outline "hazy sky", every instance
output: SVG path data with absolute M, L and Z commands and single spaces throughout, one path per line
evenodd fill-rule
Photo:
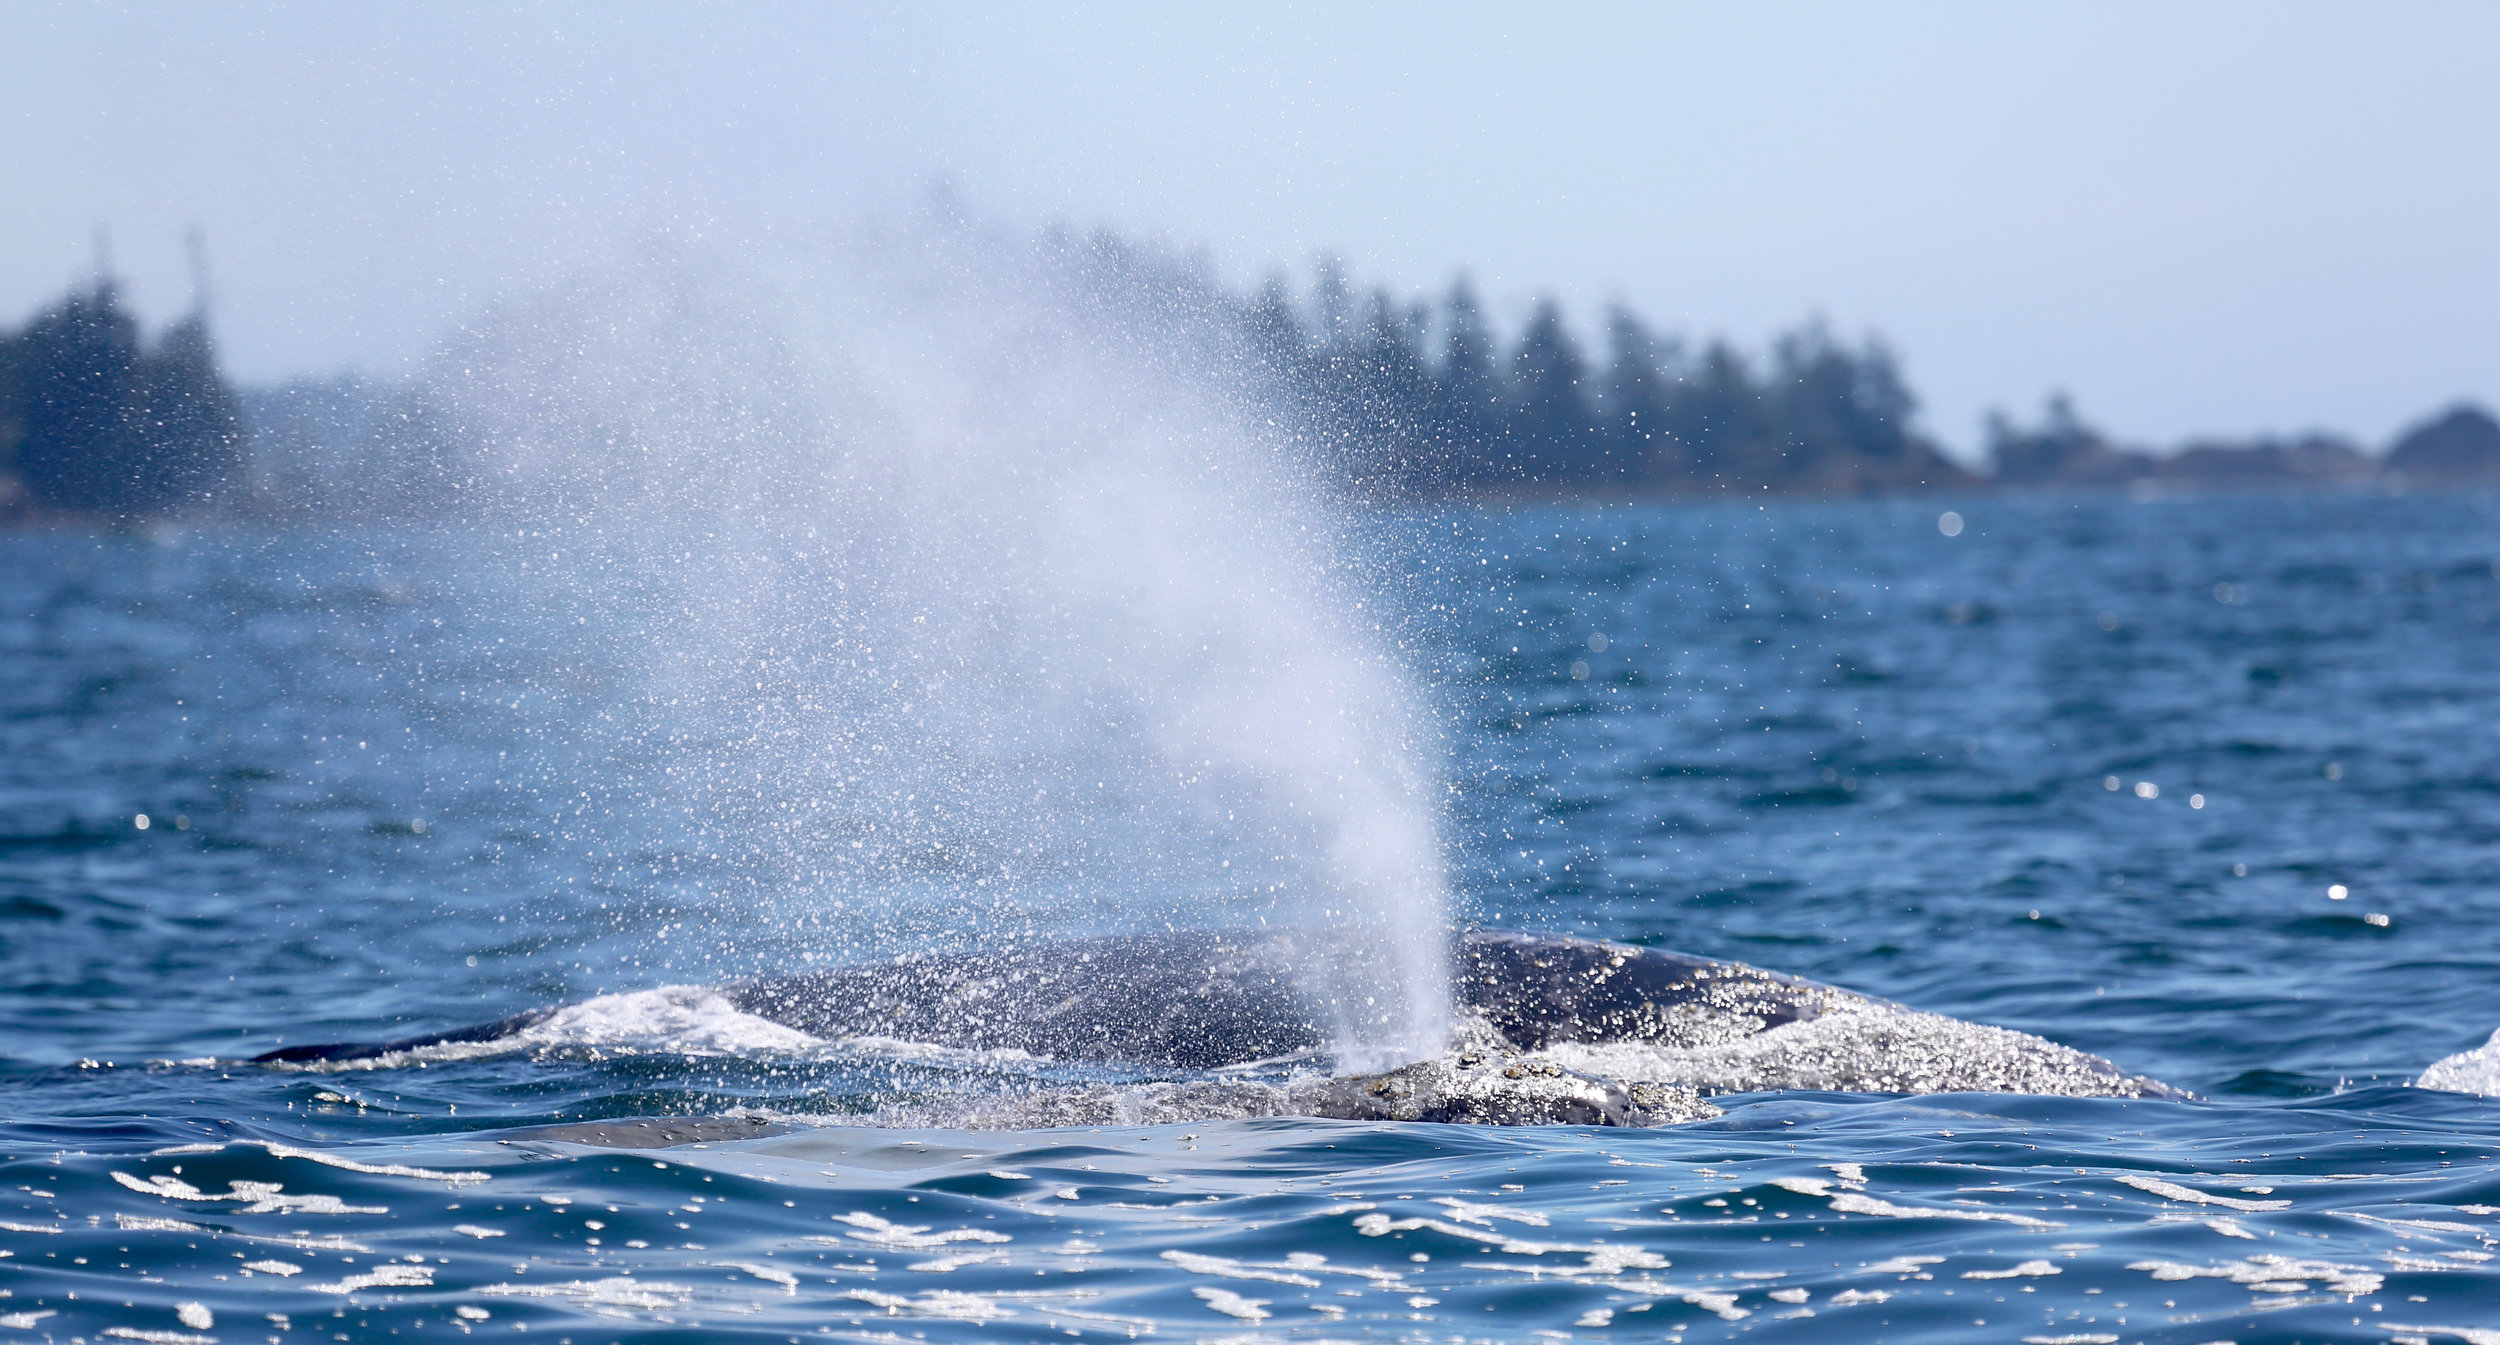
M 184 226 L 207 230 L 228 360 L 248 380 L 358 367 L 396 371 L 484 299 L 672 227 L 726 237 L 894 214 L 941 172 L 981 211 L 1014 223 L 1105 223 L 1209 251 L 1236 278 L 1338 250 L 1360 277 L 1436 293 L 1464 265 L 1508 315 L 1552 292 L 1588 327 L 1614 298 L 1688 332 L 1755 342 L 1809 314 L 1892 339 L 1927 402 L 1926 427 L 1966 452 L 1989 405 L 2031 412 L 2052 386 L 2071 390 L 2087 415 L 2132 441 L 2327 425 L 2376 441 L 2458 396 L 2500 402 L 2500 4 L 1648 5 L 1600 8 L 1082 6 L 569 5 L 50 5 L 19 0 L 0 10 L 0 321 L 21 319 L 85 271 L 98 222 L 142 312 L 159 319 L 185 306 Z

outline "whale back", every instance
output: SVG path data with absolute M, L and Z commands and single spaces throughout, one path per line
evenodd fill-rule
M 927 953 L 725 985 L 719 993 L 740 1011 L 828 1040 L 886 1039 L 976 1051 L 1015 1050 L 1038 1057 L 1193 1070 L 1218 1068 L 1319 1050 L 1329 1044 L 1331 1015 L 1305 975 L 1316 962 L 1302 936 L 1274 931 L 1196 931 L 1040 943 L 971 953 Z M 1568 936 L 1469 931 L 1456 938 L 1452 959 L 1456 999 L 1518 1049 L 1537 1050 L 1562 1042 L 1688 1046 L 1720 1043 L 1817 1016 L 1836 1006 L 1876 1004 L 1846 991 L 1733 963 Z M 305 1063 L 362 1059 L 436 1045 L 485 1042 L 516 1035 L 551 1016 L 542 1008 L 476 1027 L 386 1041 L 288 1047 L 256 1058 L 265 1063 Z
M 1034 1056 L 1196 1069 L 1214 1068 L 1308 1051 L 1324 1045 L 1323 1008 L 1298 982 L 1303 959 L 1289 938 L 1193 933 L 1091 939 L 972 954 L 926 954 L 730 985 L 722 993 L 741 1010 L 825 1039 L 884 1038 L 973 1050 L 1018 1050 Z
M 1455 963 L 1461 1003 L 1478 1011 L 1511 1045 L 1538 1051 L 1557 1043 L 1607 1044 L 1624 1043 L 1680 1048 L 1720 1044 L 1790 1023 L 1812 1020 L 1836 1009 L 1890 1008 L 1889 1003 L 1825 985 L 1736 963 L 1575 937 L 1471 930 L 1460 938 Z

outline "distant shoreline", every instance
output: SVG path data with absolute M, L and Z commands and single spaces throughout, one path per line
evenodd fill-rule
M 2375 453 L 2331 432 L 2191 442 L 2163 454 L 2117 443 L 2053 395 L 2035 423 L 1992 414 L 1979 467 L 1955 460 L 1917 426 L 1918 400 L 1889 346 L 1874 336 L 1852 344 L 1810 321 L 1753 356 L 1720 341 L 1691 347 L 1618 305 L 1606 314 L 1604 350 L 1586 350 L 1556 303 L 1543 302 L 1516 332 L 1496 332 L 1463 275 L 1437 304 L 1358 289 L 1339 267 L 1324 263 L 1306 295 L 1275 278 L 1247 293 L 1226 288 L 1180 257 L 1103 234 L 1039 239 L 1027 263 L 1048 280 L 1068 326 L 1149 364 L 1182 351 L 1190 387 L 1227 412 L 1249 455 L 1267 454 L 1349 500 L 1424 503 L 1883 497 L 2021 489 L 2105 490 L 2152 496 L 2251 491 L 2432 491 L 2500 486 L 2500 420 L 2466 400 L 2424 417 Z M 431 373 L 399 381 L 347 375 L 236 389 L 219 370 L 204 308 L 147 341 L 104 276 L 0 338 L 0 519 L 241 517 L 407 521 L 495 512 L 499 406 L 471 363 L 495 364 L 499 341 L 521 339 L 489 322 L 445 348 Z M 556 418 L 530 452 L 596 460 L 618 431 Z M 801 395 L 793 384 L 765 386 L 723 423 L 775 422 L 775 397 Z M 694 359 L 711 337 L 692 326 L 660 330 L 661 361 Z M 699 463 L 709 436 L 668 421 Z M 769 452 L 815 453 L 804 433 L 773 440 Z
M 1697 506 L 1746 502 L 1810 503 L 1893 502 L 1911 499 L 2057 498 L 2106 499 L 2115 497 L 2148 504 L 2215 498 L 2336 496 L 2385 499 L 2462 496 L 2500 492 L 2500 477 L 2414 481 L 2395 471 L 2351 481 L 2245 480 L 2151 477 L 2117 483 L 2069 482 L 2006 484 L 1982 476 L 1953 482 L 1852 490 L 1761 484 L 1702 487 L 1679 486 L 1575 491 L 1487 489 L 1439 496 L 1351 497 L 1354 508 L 1385 513 L 1431 509 L 1622 508 Z M 319 527 L 343 530 L 451 526 L 490 520 L 482 513 L 442 513 L 420 516 L 319 514 L 263 508 L 205 510 L 135 519 L 27 506 L 0 481 L 0 535 L 179 533 L 192 528 Z

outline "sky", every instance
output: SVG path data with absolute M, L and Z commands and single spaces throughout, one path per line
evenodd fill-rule
M 1241 282 L 1333 252 L 1362 280 L 1435 295 L 1463 268 L 1512 323 L 1550 294 L 1593 336 L 1604 304 L 1620 301 L 1685 334 L 1754 346 L 1810 317 L 1891 343 L 1924 401 L 1923 428 L 1967 456 L 1991 407 L 2030 417 L 2053 389 L 2127 443 L 2332 428 L 2372 445 L 2458 398 L 2500 401 L 2500 4 L 2229 3 L 1378 6 L 572 4 L 95 4 L 13 0 L 0 27 L 0 323 L 24 319 L 90 271 L 99 227 L 136 308 L 160 322 L 189 305 L 183 233 L 201 228 L 212 260 L 217 334 L 240 379 L 405 369 L 480 305 L 671 232 L 730 240 L 897 216 L 941 177 L 979 213 L 1018 227 L 1104 225 L 1205 253 Z

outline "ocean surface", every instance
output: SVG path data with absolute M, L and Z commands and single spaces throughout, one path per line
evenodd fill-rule
M 709 663 L 669 640 L 699 548 L 610 548 L 459 529 L 0 534 L 0 1341 L 1233 1339 L 2059 1342 L 2500 1342 L 2500 1099 L 2414 1085 L 2500 1028 L 2500 502 L 2486 497 L 2243 497 L 2138 501 L 2093 497 L 1418 511 L 1367 518 L 1362 579 L 1439 724 L 1454 914 L 1466 924 L 1575 933 L 1747 962 L 2079 1047 L 2198 1095 L 2194 1101 L 1781 1094 L 1719 1096 L 1721 1119 L 1651 1130 L 1426 1126 L 1282 1118 L 1157 1120 L 1143 1074 L 774 1032 L 683 986 L 1000 935 L 993 880 L 1031 889 L 1017 935 L 1094 933 L 1240 903 L 1258 867 L 970 861 L 980 810 L 922 792 L 944 763 L 792 762 L 770 640 Z M 417 1033 L 595 997 L 520 1051 L 433 1054 L 378 1068 L 276 1069 L 242 1062 L 274 1046 Z M 1114 848 L 1157 791 L 1150 780 L 1032 781 L 1074 840 Z M 1017 1130 L 1014 1097 L 1037 1081 L 1101 1089 L 1122 1124 Z M 712 1130 L 600 1144 L 578 1126 L 618 1118 L 728 1118 Z M 2500 1088 L 2500 1062 L 2465 1060 L 2437 1077 Z

